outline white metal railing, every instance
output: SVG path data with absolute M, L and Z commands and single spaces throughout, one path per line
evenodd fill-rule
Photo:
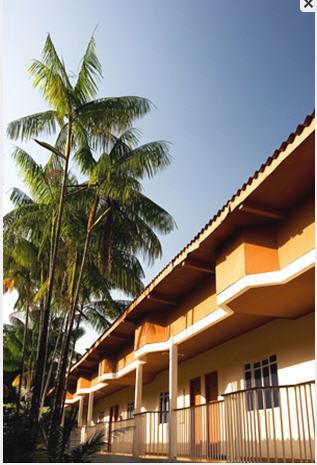
M 224 401 L 217 401 L 192 407 L 184 408 L 176 410 L 177 418 L 177 457 L 197 459 L 224 460 L 225 455 L 225 433 L 223 421 L 224 415 Z
M 231 462 L 313 462 L 315 455 L 314 441 L 315 437 L 315 404 L 314 381 L 300 384 L 287 386 L 273 386 L 239 391 L 222 395 L 224 400 L 187 408 L 177 409 L 177 456 L 193 459 L 224 460 Z
M 230 394 L 224 395 L 226 442 L 226 456 L 229 461 L 237 462 L 244 461 L 262 461 L 271 462 L 280 461 L 313 462 L 315 457 L 314 443 L 315 439 L 315 396 L 314 381 L 295 385 L 258 388 L 240 391 Z
M 133 417 L 132 419 L 120 420 L 111 423 L 110 438 L 110 446 L 109 450 L 114 453 L 131 455 L 133 451 L 133 447 L 134 431 L 135 427 L 134 425 L 135 421 Z
M 166 456 L 168 455 L 169 425 L 169 411 L 147 411 L 135 415 L 137 423 L 137 436 L 139 455 L 145 455 Z
M 312 381 L 295 385 L 260 387 L 223 394 L 223 400 L 186 408 L 176 409 L 176 447 L 177 457 L 181 459 L 240 462 L 314 462 L 315 454 L 315 383 Z M 166 411 L 148 411 L 136 414 L 132 419 L 101 423 L 93 427 L 85 427 L 85 438 L 101 427 L 105 433 L 105 449 L 113 453 L 133 455 L 134 451 L 141 456 L 169 456 L 169 434 L 170 414 Z M 73 434 L 73 440 L 78 440 L 78 429 Z

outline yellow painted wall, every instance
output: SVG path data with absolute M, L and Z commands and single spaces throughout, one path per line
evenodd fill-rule
M 244 383 L 244 367 L 246 363 L 259 361 L 271 355 L 277 355 L 279 384 L 293 384 L 312 380 L 315 376 L 314 367 L 314 315 L 313 313 L 296 320 L 290 320 L 278 319 L 271 322 L 184 362 L 179 364 L 178 395 L 178 408 L 189 406 L 190 401 L 189 392 L 189 384 L 191 379 L 201 376 L 202 402 L 205 402 L 204 385 L 204 375 L 213 371 L 218 370 L 219 394 L 226 393 L 245 388 Z M 153 382 L 143 386 L 143 410 L 159 410 L 159 398 L 160 392 L 168 391 L 168 371 L 166 370 L 157 376 Z M 110 406 L 118 403 L 120 407 L 120 414 L 124 419 L 127 403 L 134 400 L 134 388 L 128 387 L 108 397 L 96 401 L 94 408 L 94 417 L 98 417 L 98 412 L 102 409 L 108 416 Z

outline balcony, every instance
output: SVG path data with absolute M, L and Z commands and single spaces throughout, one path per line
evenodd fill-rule
M 105 450 L 112 453 L 126 455 L 136 454 L 142 457 L 155 457 L 168 458 L 170 454 L 170 425 L 176 425 L 176 457 L 180 460 L 186 459 L 192 461 L 267 462 L 314 462 L 315 452 L 314 446 L 315 434 L 315 383 L 312 381 L 295 385 L 261 387 L 224 394 L 221 400 L 186 408 L 176 409 L 171 412 L 155 411 L 142 412 L 130 419 L 104 423 L 86 429 L 86 437 L 101 427 L 105 432 Z

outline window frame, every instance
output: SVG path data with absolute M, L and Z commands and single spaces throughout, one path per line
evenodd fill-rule
M 248 411 L 261 410 L 267 410 L 279 407 L 280 403 L 278 385 L 279 385 L 278 376 L 278 358 L 276 353 L 267 356 L 257 357 L 257 359 L 244 364 L 244 381 L 246 393 L 246 406 Z M 272 387 L 276 387 L 276 389 L 272 389 Z M 254 396 L 253 392 L 257 394 Z
M 135 406 L 134 405 L 134 401 L 132 401 L 127 403 L 127 409 L 126 411 L 127 413 L 126 417 L 127 421 L 129 419 L 133 419 L 134 417 Z
M 164 391 L 160 393 L 159 414 L 159 424 L 164 424 L 168 422 L 169 402 L 170 402 L 169 395 L 169 391 Z M 165 407 L 165 409 L 162 408 Z

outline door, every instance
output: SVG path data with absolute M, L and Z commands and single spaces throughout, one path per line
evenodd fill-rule
M 118 420 L 119 412 L 119 406 L 117 403 L 115 406 L 111 406 L 110 409 L 109 416 L 109 420 L 108 439 L 108 449 L 109 453 L 111 451 L 112 435 L 112 430 L 113 422 Z
M 197 458 L 201 457 L 202 431 L 202 414 L 200 404 L 201 406 L 201 383 L 200 376 L 191 380 L 190 381 L 190 389 L 191 423 L 191 456 Z
M 207 405 L 207 416 L 206 414 L 207 426 L 208 457 L 212 459 L 218 457 L 219 457 L 220 439 L 220 420 L 219 403 L 217 402 L 218 396 L 218 375 L 217 371 L 215 371 L 210 373 L 205 376 L 206 401 Z

